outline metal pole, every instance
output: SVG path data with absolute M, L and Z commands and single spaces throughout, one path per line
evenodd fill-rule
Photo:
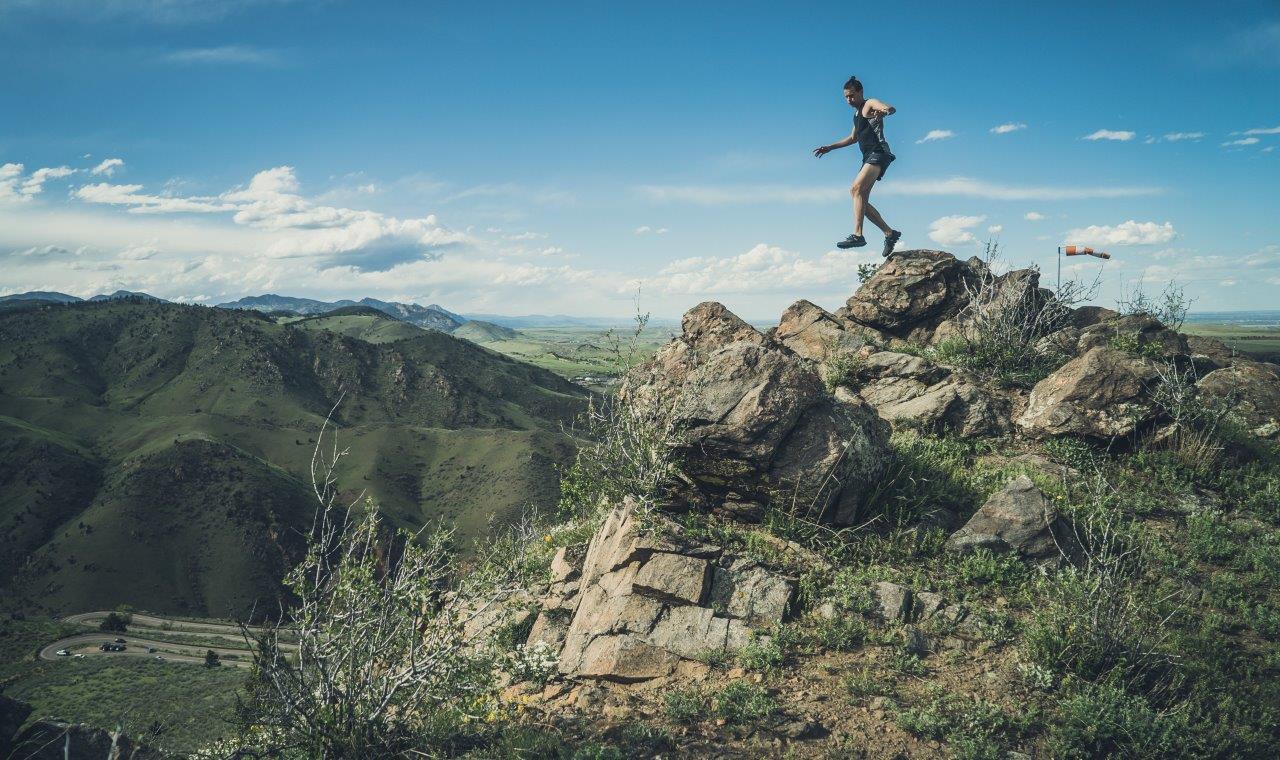
M 1057 279 L 1055 284 L 1055 288 L 1060 294 L 1061 286 L 1061 264 L 1062 250 L 1060 245 L 1057 249 Z

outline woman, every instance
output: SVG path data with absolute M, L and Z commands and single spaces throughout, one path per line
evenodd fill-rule
M 894 107 L 877 99 L 864 98 L 863 86 L 856 77 L 849 77 L 843 88 L 845 100 L 855 111 L 852 131 L 849 136 L 835 143 L 814 149 L 814 156 L 820 157 L 831 151 L 857 143 L 863 153 L 863 164 L 851 187 L 854 213 L 854 233 L 836 244 L 838 248 L 845 249 L 866 246 L 866 241 L 862 234 L 864 216 L 885 233 L 883 256 L 888 257 L 902 234 L 888 226 L 878 211 L 868 200 L 874 183 L 881 178 L 895 158 L 884 136 L 883 118 L 896 112 Z

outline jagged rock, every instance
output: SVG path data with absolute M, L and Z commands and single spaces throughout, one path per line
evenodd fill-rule
M 908 338 L 913 329 L 925 326 L 932 327 L 958 313 L 964 303 L 964 279 L 974 277 L 973 269 L 946 252 L 929 250 L 911 250 L 897 253 L 888 259 L 855 293 L 837 315 L 883 330 L 901 338 Z
M 858 363 L 853 373 L 859 396 L 873 407 L 881 417 L 896 427 L 904 423 L 933 432 L 953 431 L 965 436 L 990 436 L 1007 434 L 1010 429 L 1009 403 L 1002 395 L 982 389 L 963 374 L 920 357 L 888 351 L 882 351 L 870 355 Z
M 1189 351 L 1194 359 L 1208 359 L 1219 367 L 1227 367 L 1239 359 L 1239 354 L 1220 340 L 1204 336 L 1184 335 Z
M 1099 346 L 1068 362 L 1034 387 L 1025 410 L 1015 422 L 1025 432 L 1033 436 L 1073 435 L 1102 438 L 1128 435 L 1155 417 L 1156 412 L 1147 395 L 1147 387 L 1157 376 L 1156 368 L 1151 362 L 1105 346 Z
M 640 527 L 635 502 L 630 499 L 611 512 L 588 546 L 581 570 L 580 590 L 565 629 L 558 667 L 566 675 L 620 682 L 642 681 L 672 675 L 682 663 L 709 652 L 731 651 L 748 643 L 751 628 L 769 628 L 782 622 L 794 593 L 795 582 L 742 557 L 722 554 L 720 548 L 683 539 L 678 525 L 657 515 L 648 516 L 658 524 L 652 530 Z M 540 633 L 545 608 L 530 635 Z
M 821 363 L 834 353 L 855 352 L 867 345 L 875 336 L 874 330 L 838 317 L 806 300 L 800 300 L 791 305 L 782 315 L 779 325 L 771 330 L 771 337 L 806 359 Z
M 1257 437 L 1280 440 L 1280 365 L 1249 361 L 1237 361 L 1234 365 L 1210 372 L 1197 383 L 1202 394 L 1229 404 Z
M 165 760 L 167 755 L 137 742 L 122 734 L 113 734 L 107 731 L 82 724 L 70 724 L 54 721 L 39 721 L 25 728 L 14 740 L 14 749 L 12 757 L 19 757 L 25 760 Z
M 984 549 L 995 552 L 1013 552 L 1026 559 L 1037 562 L 1055 561 L 1060 557 L 1059 542 L 1066 542 L 1065 528 L 1051 502 L 1027 476 L 1020 476 L 1012 481 L 1001 491 L 991 496 L 964 526 L 946 541 L 946 549 L 962 552 Z
M 1072 315 L 1072 326 L 1079 329 L 1083 329 L 1120 316 L 1119 312 L 1105 307 L 1087 305 L 1074 309 Z
M 1078 351 L 1081 355 L 1096 347 L 1113 346 L 1120 339 L 1134 342 L 1139 350 L 1169 357 L 1187 356 L 1190 352 L 1184 336 L 1167 327 L 1156 318 L 1143 314 L 1113 318 L 1082 329 L 1078 341 Z
M 887 581 L 879 581 L 872 586 L 872 594 L 877 603 L 879 616 L 886 622 L 895 622 L 909 620 L 912 612 L 912 591 L 907 587 Z
M 887 426 L 859 399 L 838 400 L 825 389 L 814 364 L 751 327 L 717 303 L 703 303 L 688 312 L 683 319 L 683 334 L 663 347 L 652 360 L 629 375 L 619 395 L 637 409 L 667 421 L 678 440 L 674 451 L 686 478 L 713 509 L 728 504 L 736 514 L 752 513 L 751 504 L 763 505 L 781 500 L 811 506 L 810 513 L 840 518 L 828 508 L 842 495 L 855 496 L 872 484 L 888 461 Z

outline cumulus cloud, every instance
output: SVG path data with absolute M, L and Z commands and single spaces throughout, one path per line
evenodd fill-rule
M 1223 147 L 1242 146 L 1247 146 L 1256 144 L 1260 142 L 1259 138 L 1255 137 L 1246 137 L 1235 140 L 1221 143 Z
M 1129 220 L 1115 226 L 1097 225 L 1070 230 L 1066 234 L 1066 240 L 1069 244 L 1092 245 L 1156 245 L 1168 243 L 1176 237 L 1175 229 L 1170 222 L 1158 223 Z
M 932 129 L 924 137 L 916 141 L 917 144 L 948 139 L 954 137 L 955 133 L 951 130 L 939 129 Z
M 977 240 L 971 230 L 985 220 L 986 216 L 973 216 L 954 215 L 938 218 L 930 224 L 929 238 L 939 244 L 953 246 L 975 243 Z
M 951 177 L 942 179 L 897 180 L 876 189 L 877 195 L 932 196 L 953 196 L 1000 200 L 1048 201 L 1115 198 L 1163 194 L 1164 188 L 1152 186 L 1091 186 L 1068 183 L 1034 186 L 1010 185 L 963 177 Z M 803 204 L 848 201 L 848 187 L 835 186 L 755 185 L 641 185 L 633 189 L 643 199 L 658 203 L 683 203 L 708 206 L 758 204 Z
M 1182 132 L 1168 133 L 1163 136 L 1163 140 L 1171 142 L 1190 140 L 1199 140 L 1205 138 L 1206 132 Z
M 124 160 L 117 158 L 110 158 L 104 160 L 90 170 L 91 174 L 96 176 L 100 175 L 110 177 L 114 175 L 115 171 L 124 166 Z
M 1092 133 L 1083 137 L 1082 139 L 1093 141 L 1105 140 L 1118 141 L 1129 141 L 1135 137 L 1135 132 L 1131 131 L 1100 129 Z
M 312 257 L 329 264 L 352 266 L 361 271 L 383 270 L 428 254 L 429 250 L 468 241 L 467 235 L 442 227 L 434 214 L 405 220 L 371 211 L 320 205 L 302 195 L 293 167 L 283 166 L 257 172 L 247 185 L 215 196 L 184 197 L 146 194 L 142 185 L 89 184 L 76 189 L 75 197 L 86 202 L 127 206 L 130 213 L 231 213 L 235 224 L 278 233 L 264 254 L 276 258 Z
M 63 178 L 74 174 L 77 170 L 64 166 L 38 169 L 30 175 L 22 185 L 20 192 L 24 195 L 31 196 L 42 193 L 46 182 L 53 179 Z
M 1010 122 L 995 126 L 988 131 L 994 134 L 1006 134 L 1025 129 L 1028 127 L 1025 123 L 1018 123 Z
M 815 257 L 807 257 L 776 246 L 760 243 L 741 255 L 726 257 L 692 257 L 674 261 L 664 267 L 655 276 L 635 282 L 643 291 L 670 294 L 722 295 L 740 293 L 795 293 L 818 288 L 827 289 L 836 284 L 845 286 L 856 278 L 858 264 L 871 260 L 869 256 L 860 256 L 834 251 Z
M 17 191 L 18 182 L 24 171 L 24 165 L 19 163 L 6 163 L 0 166 L 0 201 L 26 200 Z
M 1003 230 L 1003 226 L 998 224 L 996 225 L 992 225 L 987 228 L 988 233 L 995 234 L 1000 234 Z
M 1043 220 L 1046 218 L 1044 214 L 1034 211 L 1030 211 L 1024 214 L 1024 219 L 1030 221 L 1038 221 Z

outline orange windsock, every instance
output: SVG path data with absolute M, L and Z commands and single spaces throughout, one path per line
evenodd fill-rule
M 1110 255 L 1107 252 L 1095 251 L 1091 248 L 1082 246 L 1065 246 L 1062 250 L 1065 255 L 1070 256 L 1087 255 L 1096 257 L 1102 259 L 1111 259 Z

